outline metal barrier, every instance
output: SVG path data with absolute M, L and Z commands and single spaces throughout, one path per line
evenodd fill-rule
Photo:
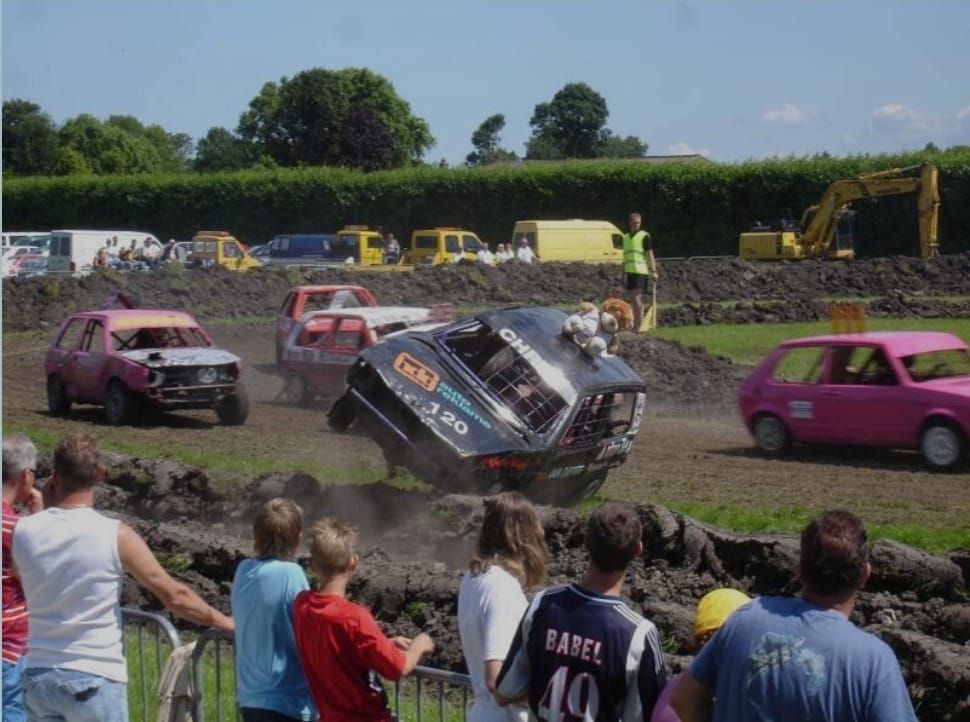
M 181 645 L 180 635 L 168 619 L 161 615 L 128 608 L 122 608 L 122 640 L 129 671 L 129 715 L 131 720 L 140 720 L 147 722 L 155 719 L 158 679 L 171 650 Z M 149 653 L 146 657 L 146 634 L 150 636 L 149 642 L 154 641 L 154 654 Z M 167 645 L 167 650 L 162 655 L 163 640 Z M 131 648 L 132 643 L 135 647 L 133 656 Z M 147 626 L 152 631 L 146 631 Z
M 240 719 L 234 700 L 235 680 L 232 658 L 233 636 L 209 628 L 198 637 L 192 657 L 192 676 L 195 693 L 192 718 L 194 722 L 220 722 Z M 419 666 L 411 676 L 395 684 L 393 698 L 393 711 L 401 722 L 425 722 L 425 706 L 429 686 L 434 688 L 430 695 L 432 699 L 431 704 L 437 707 L 437 722 L 454 722 L 457 716 L 446 713 L 459 706 L 461 720 L 466 720 L 469 703 L 470 677 L 465 674 Z M 208 718 L 205 694 L 210 689 L 216 698 L 208 704 Z M 214 677 L 214 684 L 206 685 L 206 676 Z M 224 688 L 223 677 L 228 674 L 229 685 Z M 223 700 L 224 692 L 228 694 L 229 700 Z M 457 688 L 449 694 L 447 687 Z M 412 694 L 408 690 L 411 686 L 415 687 Z M 228 669 L 223 665 L 228 658 Z M 211 645 L 211 654 L 206 653 Z

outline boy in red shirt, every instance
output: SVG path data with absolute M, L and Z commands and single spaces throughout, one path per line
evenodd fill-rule
M 297 647 L 309 686 L 322 719 L 328 722 L 389 722 L 393 720 L 380 676 L 394 682 L 411 672 L 423 656 L 431 652 L 435 646 L 427 634 L 420 634 L 412 640 L 403 637 L 387 638 L 367 609 L 346 599 L 347 583 L 359 564 L 359 555 L 353 550 L 357 540 L 357 530 L 345 520 L 329 518 L 316 523 L 311 531 L 311 568 L 319 579 L 318 591 L 303 591 L 295 598 L 293 619 Z

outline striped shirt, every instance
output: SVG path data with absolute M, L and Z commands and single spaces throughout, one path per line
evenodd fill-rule
M 11 505 L 3 500 L 2 516 L 2 661 L 15 664 L 23 656 L 26 645 L 28 629 L 28 614 L 24 595 L 20 582 L 12 573 L 11 548 L 14 527 L 19 517 Z
M 503 697 L 515 699 L 527 694 L 530 708 L 539 720 L 602 722 L 631 722 L 648 719 L 667 678 L 658 632 L 653 624 L 629 608 L 621 598 L 593 593 L 572 584 L 538 592 L 524 615 L 499 677 L 498 690 Z

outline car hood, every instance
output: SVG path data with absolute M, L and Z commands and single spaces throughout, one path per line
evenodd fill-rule
M 234 363 L 238 363 L 242 360 L 237 356 L 225 350 L 199 347 L 167 348 L 134 350 L 121 353 L 120 356 L 127 360 L 153 368 L 183 366 L 221 365 Z

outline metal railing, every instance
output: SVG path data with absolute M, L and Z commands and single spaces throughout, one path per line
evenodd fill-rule
M 180 635 L 168 619 L 161 615 L 128 608 L 122 608 L 122 637 L 129 673 L 129 719 L 149 722 L 155 719 L 158 680 L 171 651 L 181 645 Z
M 393 711 L 401 722 L 423 722 L 434 719 L 438 722 L 450 722 L 467 719 L 471 685 L 469 675 L 419 665 L 411 676 L 395 684 L 393 695 Z M 208 628 L 198 637 L 192 657 L 192 676 L 195 695 L 193 702 L 193 722 L 220 722 L 240 719 L 234 700 L 235 678 L 232 667 L 233 653 L 233 636 Z M 437 718 L 425 712 L 428 705 L 437 708 Z M 205 696 L 210 691 L 216 698 L 207 704 Z M 207 677 L 215 681 L 211 684 L 206 684 Z

